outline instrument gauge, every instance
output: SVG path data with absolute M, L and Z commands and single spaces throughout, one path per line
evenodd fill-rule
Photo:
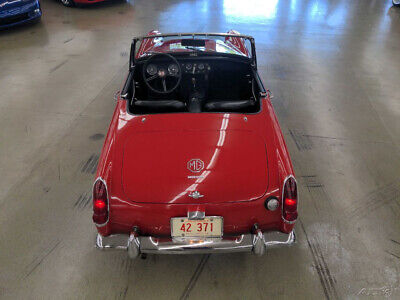
M 146 71 L 150 76 L 152 76 L 156 74 L 157 72 L 157 67 L 153 64 L 151 64 L 147 66 Z
M 205 69 L 205 65 L 202 63 L 201 62 L 198 66 L 198 68 L 201 72 L 202 71 Z
M 187 71 L 190 71 L 192 68 L 193 67 L 191 63 L 188 63 L 188 65 L 187 63 L 185 67 Z
M 175 64 L 171 64 L 168 66 L 168 70 L 169 74 L 174 76 L 178 74 L 179 70 L 178 66 Z

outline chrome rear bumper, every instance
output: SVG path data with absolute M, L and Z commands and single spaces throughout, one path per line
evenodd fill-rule
M 127 250 L 130 257 L 135 258 L 141 253 L 164 254 L 193 254 L 216 253 L 245 252 L 253 252 L 258 255 L 262 255 L 267 248 L 292 245 L 296 241 L 296 236 L 294 231 L 288 234 L 275 231 L 273 232 L 263 232 L 259 231 L 255 234 L 245 234 L 231 238 L 227 237 L 220 239 L 160 239 L 152 237 L 121 234 L 112 235 L 105 237 L 97 234 L 96 247 L 103 250 L 110 249 L 118 249 Z

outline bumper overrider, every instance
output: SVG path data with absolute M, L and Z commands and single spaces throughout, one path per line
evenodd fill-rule
M 253 234 L 243 234 L 237 237 L 207 238 L 202 239 L 196 238 L 183 238 L 165 239 L 146 236 L 141 236 L 134 232 L 130 234 L 118 234 L 107 236 L 97 235 L 96 243 L 96 247 L 103 250 L 114 249 L 127 250 L 129 257 L 134 258 L 138 257 L 141 253 L 158 254 L 194 254 L 217 253 L 252 252 L 257 255 L 263 255 L 268 248 L 283 246 L 288 246 L 294 244 L 296 240 L 296 236 L 294 230 L 288 234 L 276 231 L 264 232 L 258 230 Z

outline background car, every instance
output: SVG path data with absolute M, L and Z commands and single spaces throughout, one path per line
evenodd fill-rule
M 39 0 L 17 0 L 13 1 L 0 1 L 0 29 L 18 25 L 40 19 L 42 12 L 40 6 Z
M 77 6 L 80 5 L 91 4 L 101 2 L 107 1 L 105 0 L 60 0 L 63 5 L 69 7 Z

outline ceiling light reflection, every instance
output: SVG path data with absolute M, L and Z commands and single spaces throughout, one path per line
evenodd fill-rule
M 223 14 L 227 17 L 238 19 L 237 21 L 241 20 L 245 21 L 250 17 L 252 22 L 264 20 L 273 19 L 276 17 L 277 5 L 280 0 L 249 0 L 245 1 L 241 0 L 224 0 L 223 5 Z
M 188 192 L 192 192 L 196 190 L 199 184 L 201 184 L 210 174 L 216 160 L 220 152 L 221 147 L 223 146 L 225 141 L 226 131 L 229 122 L 230 114 L 224 114 L 222 120 L 221 125 L 219 131 L 219 138 L 212 157 L 208 165 L 198 177 L 195 182 L 188 187 L 183 191 L 174 197 L 170 202 L 171 203 L 175 202 L 176 201 L 180 198 L 187 194 Z

